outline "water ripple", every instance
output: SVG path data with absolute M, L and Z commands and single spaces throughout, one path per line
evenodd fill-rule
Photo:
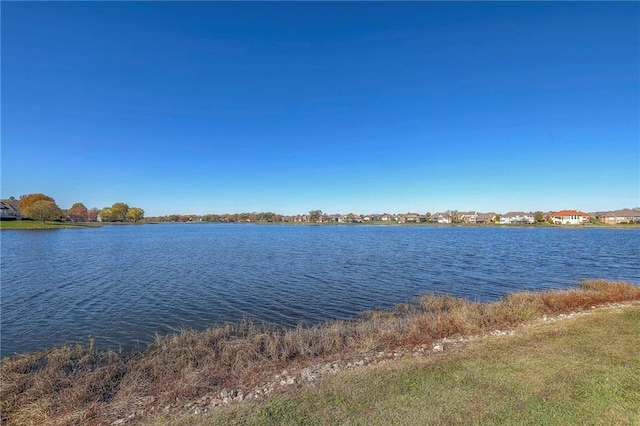
M 248 318 L 284 326 L 318 322 L 335 318 L 351 318 L 362 310 L 392 306 L 426 292 L 448 293 L 481 301 L 494 300 L 509 292 L 525 289 L 567 288 L 586 278 L 620 279 L 639 283 L 640 232 L 636 230 L 602 229 L 542 229 L 522 228 L 354 227 L 203 225 L 163 225 L 35 232 L 3 231 L 1 244 L 2 310 L 1 356 L 30 351 L 68 342 L 86 342 L 90 335 L 97 339 L 97 346 L 128 349 L 145 346 L 155 335 L 179 331 L 183 327 L 201 328 Z

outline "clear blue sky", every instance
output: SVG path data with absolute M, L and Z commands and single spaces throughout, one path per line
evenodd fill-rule
M 588 211 L 640 206 L 640 2 L 391 3 L 45 2 L 2 2 L 2 183 L 2 198 L 40 191 L 54 197 L 63 209 L 76 202 L 99 208 L 121 201 L 144 208 L 148 215 L 266 211 L 291 214 L 317 209 L 331 213 L 434 212 L 448 209 L 490 211 L 578 209 Z

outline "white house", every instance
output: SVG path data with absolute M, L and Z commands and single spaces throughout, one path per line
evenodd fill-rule
M 532 224 L 535 222 L 534 213 L 514 212 L 508 212 L 500 217 L 500 224 Z
M 452 222 L 451 218 L 452 217 L 445 213 L 436 213 L 430 217 L 430 222 L 436 222 L 440 224 L 448 224 Z
M 391 214 L 385 213 L 381 216 L 381 221 L 389 222 L 392 221 L 397 221 L 397 218 Z
M 564 225 L 575 225 L 584 224 L 589 222 L 589 215 L 583 212 L 575 210 L 562 210 L 562 211 L 551 213 L 550 217 L 555 224 Z

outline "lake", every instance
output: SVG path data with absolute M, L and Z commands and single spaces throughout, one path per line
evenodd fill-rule
M 493 300 L 513 291 L 568 288 L 584 279 L 599 278 L 640 283 L 640 229 L 369 226 L 325 226 L 226 224 L 162 224 L 137 226 L 104 226 L 100 228 L 35 231 L 2 230 L 1 234 L 1 356 L 38 350 L 68 342 L 86 343 L 91 335 L 99 348 L 128 349 L 146 345 L 155 335 L 179 331 L 181 327 L 202 328 L 247 317 L 284 326 L 355 317 L 359 311 L 392 306 L 428 292 L 447 293 L 481 301 Z

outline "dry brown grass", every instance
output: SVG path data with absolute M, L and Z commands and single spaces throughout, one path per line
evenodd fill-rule
M 145 351 L 122 354 L 95 351 L 92 342 L 85 346 L 64 346 L 33 354 L 25 354 L 4 360 L 0 369 L 0 402 L 2 423 L 9 425 L 27 425 L 108 424 L 117 419 L 151 406 L 162 407 L 169 404 L 180 404 L 207 394 L 216 393 L 224 388 L 249 389 L 271 377 L 289 363 L 302 363 L 325 358 L 340 357 L 344 359 L 363 353 L 426 343 L 448 336 L 478 334 L 512 327 L 538 317 L 586 309 L 599 305 L 640 299 L 640 287 L 624 282 L 584 281 L 579 288 L 564 291 L 528 292 L 509 294 L 499 301 L 483 304 L 449 296 L 426 295 L 410 303 L 397 305 L 392 311 L 375 310 L 363 313 L 360 319 L 349 321 L 336 321 L 314 326 L 283 329 L 248 321 L 212 328 L 201 332 L 186 330 L 179 334 L 156 338 Z

